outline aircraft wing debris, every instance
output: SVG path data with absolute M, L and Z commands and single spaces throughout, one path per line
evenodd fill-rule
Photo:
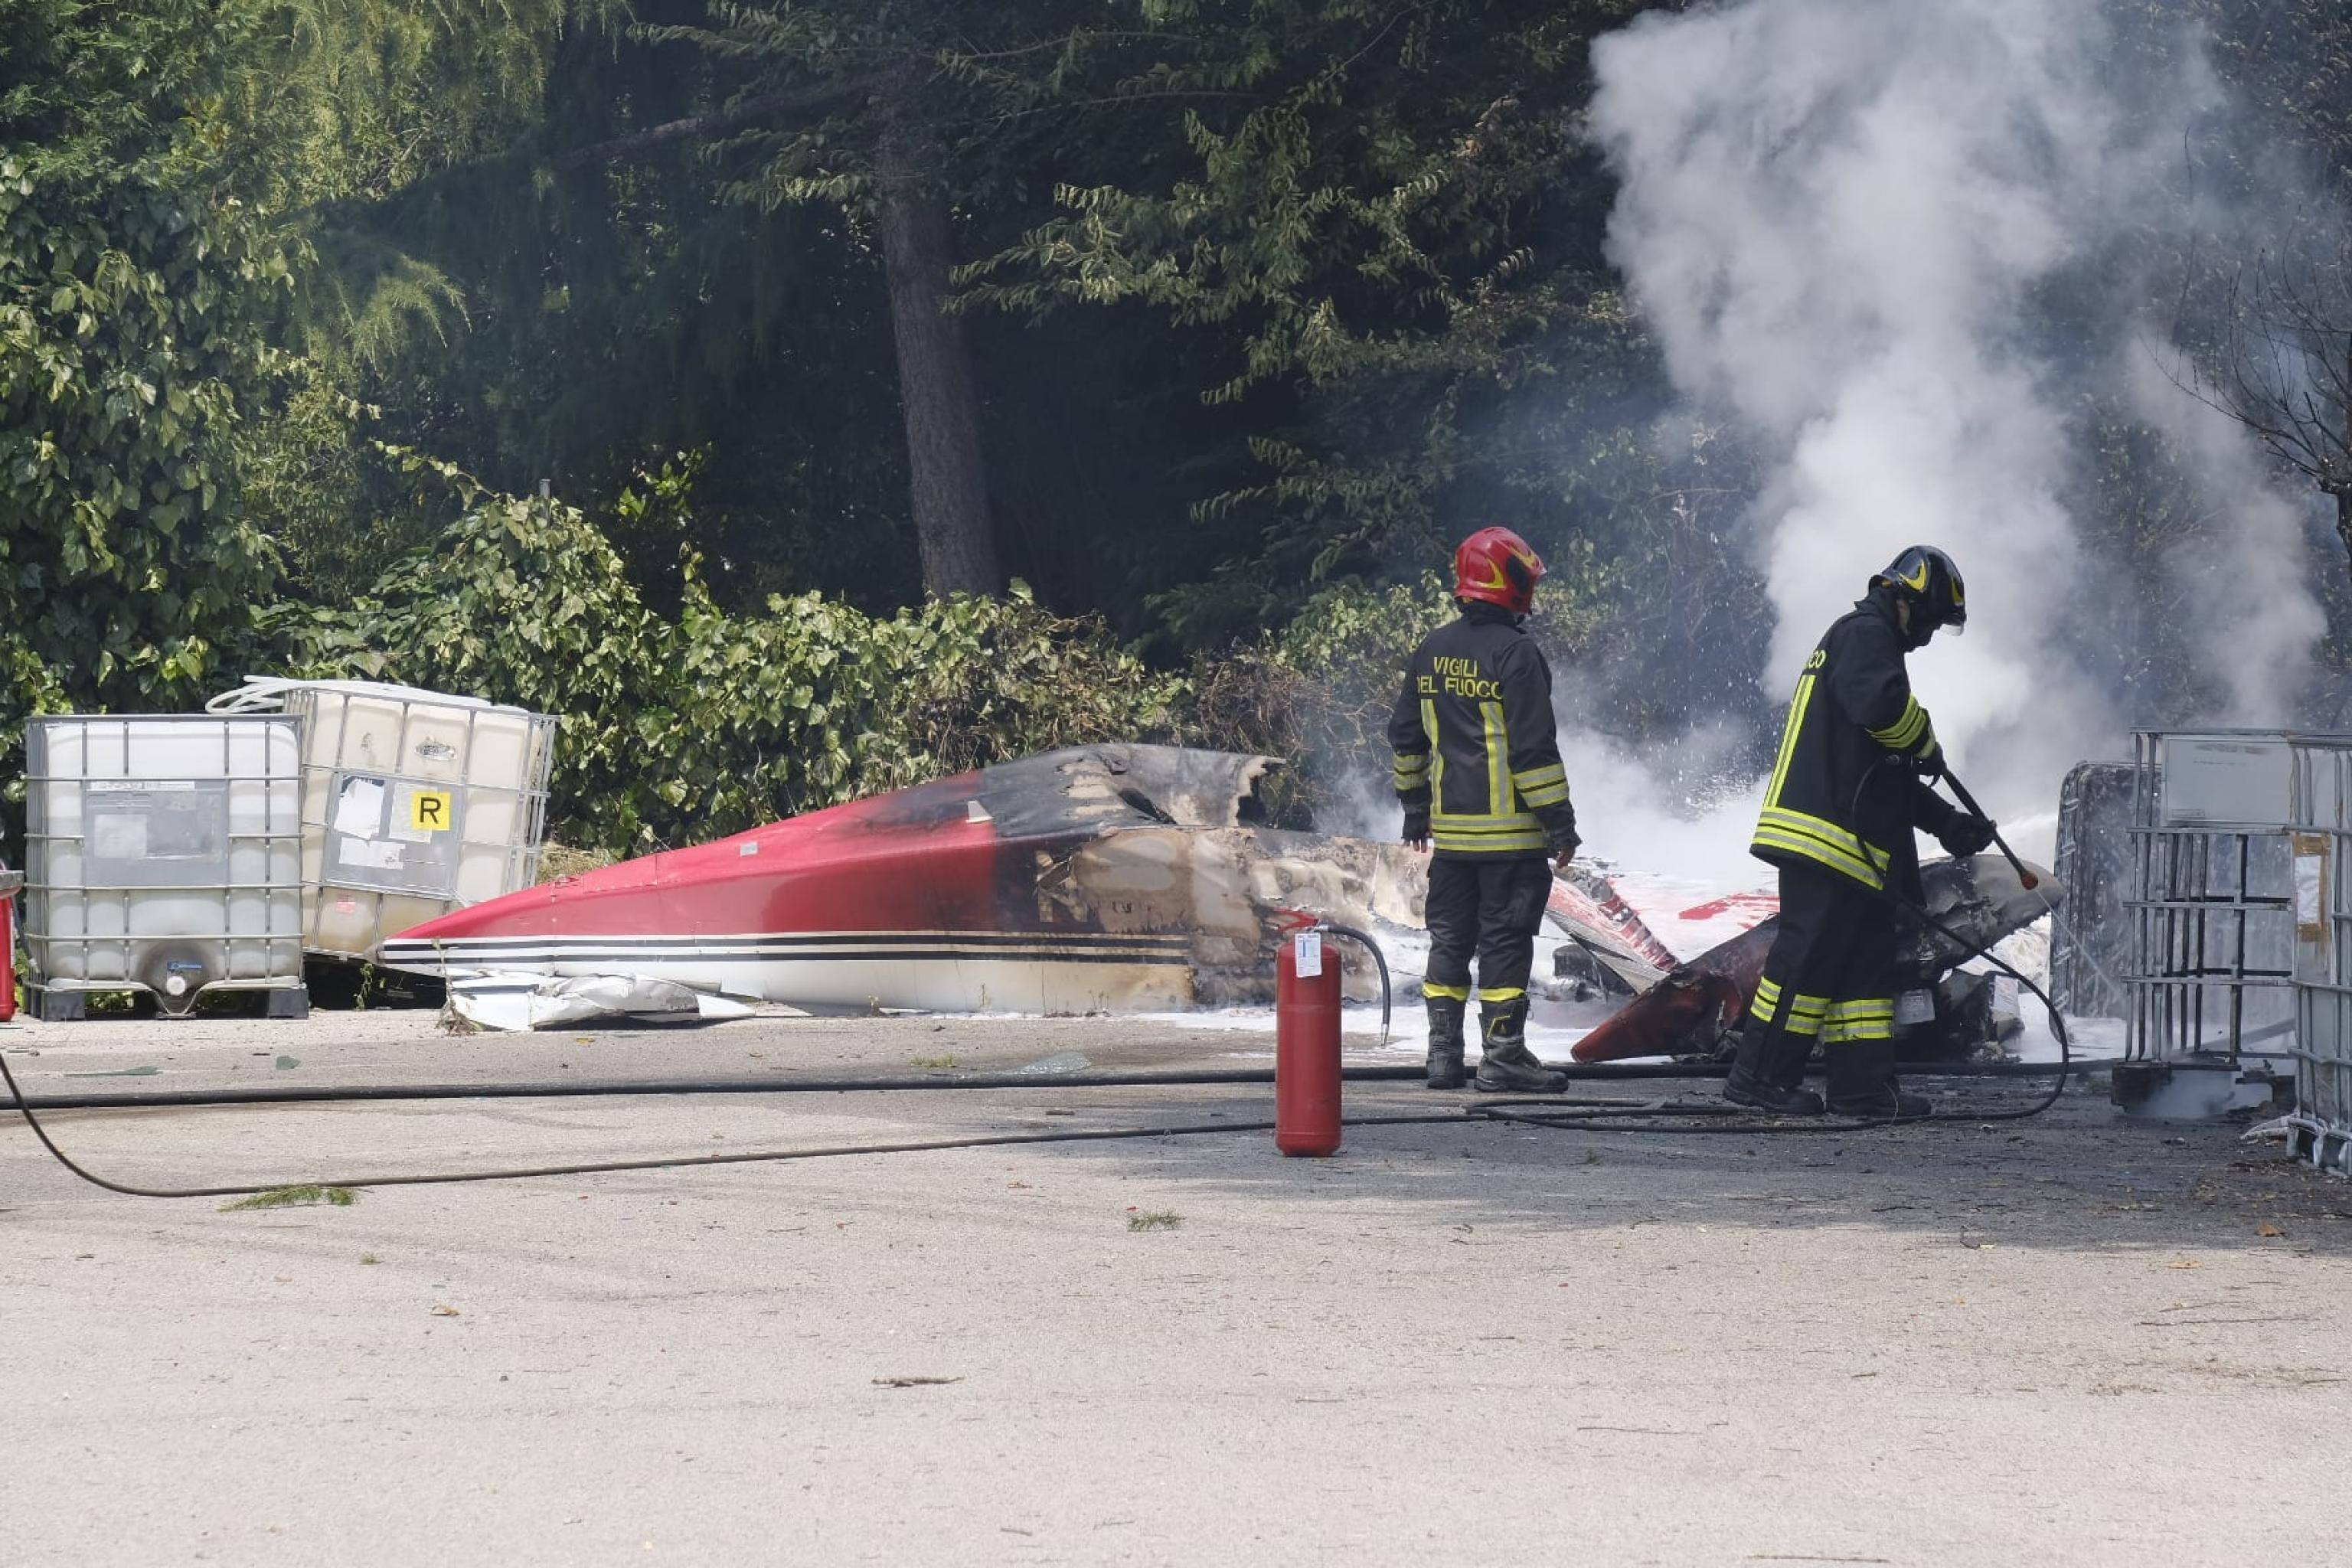
M 456 1015 L 481 1027 L 498 1030 L 530 1030 L 553 1028 L 618 1016 L 643 1023 L 711 1021 L 752 1016 L 754 1007 L 739 1000 L 693 989 L 671 981 L 630 974 L 586 974 L 562 978 L 530 973 L 495 973 L 452 979 L 447 1002 Z
M 1553 928 L 1580 944 L 1636 993 L 1647 990 L 1676 967 L 1680 961 L 1598 871 L 1573 863 L 1553 879 L 1545 916 Z
M 1578 1061 L 1599 1062 L 1653 1056 L 1713 1055 L 1748 1011 L 1778 926 L 1777 915 L 1675 968 L 1571 1048 Z M 1965 946 L 1933 927 L 1920 926 L 1907 937 L 1898 961 L 1932 983 L 1967 958 L 1973 947 L 1988 946 L 2027 926 L 2063 900 L 2064 889 L 2036 867 L 2040 889 L 2026 889 L 2007 860 L 1996 855 L 1960 860 L 1937 858 L 1921 868 L 1928 909 L 1943 924 L 1968 940 Z

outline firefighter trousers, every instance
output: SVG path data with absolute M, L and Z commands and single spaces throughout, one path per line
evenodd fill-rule
M 1751 1008 L 1751 1018 L 1769 1026 L 1778 1020 L 1788 1034 L 1819 1037 L 1826 1052 L 1848 1042 L 1887 1041 L 1893 1038 L 1899 939 L 1895 911 L 1863 888 L 1832 872 L 1791 866 L 1781 870 L 1780 923 Z
M 1423 983 L 1423 994 L 1432 999 L 1465 1001 L 1469 998 L 1474 954 L 1477 964 L 1478 996 L 1489 1011 L 1524 1003 L 1533 961 L 1534 940 L 1545 910 L 1552 879 L 1550 862 L 1544 858 L 1453 858 L 1440 855 L 1431 862 L 1424 919 L 1432 943 Z

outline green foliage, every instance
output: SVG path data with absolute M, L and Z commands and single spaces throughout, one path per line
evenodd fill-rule
M 165 0 L 133 7 L 88 5 L 77 0 L 0 0 L 0 654 L 14 678 L 0 705 L 0 726 L 13 738 L 25 714 L 66 704 L 176 707 L 196 698 L 275 578 L 275 551 L 237 504 L 240 426 L 268 390 L 278 362 L 265 334 L 268 310 L 289 289 L 295 258 L 241 195 L 244 172 L 223 154 L 232 139 L 222 99 L 250 41 L 248 19 L 205 0 Z
M 1603 360 L 1612 347 L 1560 352 L 1617 331 L 1594 243 L 1606 195 L 1575 130 L 1584 44 L 1638 6 L 1378 0 L 1202 0 L 1145 7 L 1148 16 L 1185 28 L 1196 47 L 1115 88 L 1114 100 L 1164 100 L 1181 147 L 1113 183 L 1056 187 L 1061 212 L 969 272 L 971 302 L 1031 313 L 1056 308 L 1147 306 L 1224 350 L 1225 374 L 1198 389 L 1210 405 L 1238 403 L 1282 388 L 1307 399 L 1305 427 L 1259 429 L 1248 441 L 1264 476 L 1202 500 L 1203 520 L 1236 513 L 1257 518 L 1264 543 L 1250 554 L 1285 583 L 1311 582 L 1437 551 L 1471 523 L 1462 492 L 1495 396 L 1549 397 L 1563 360 Z M 1209 589 L 1171 595 L 1162 609 L 1198 634 L 1262 610 Z
M 598 842 L 616 832 L 626 842 L 641 820 L 642 784 L 626 784 L 615 799 L 616 780 L 635 771 L 628 716 L 672 655 L 658 620 L 642 605 L 609 544 L 579 511 L 554 501 L 495 495 L 450 466 L 394 451 L 404 472 L 436 477 L 456 489 L 465 510 L 440 536 L 397 562 L 349 609 L 284 607 L 268 623 L 302 673 L 385 679 L 490 698 L 562 716 L 560 791 L 567 807 L 593 816 Z
M 251 42 L 232 81 L 224 118 L 237 130 L 239 161 L 260 184 L 255 199 L 300 237 L 318 263 L 299 271 L 289 333 L 304 352 L 352 368 L 386 368 L 412 348 L 444 349 L 467 323 L 467 301 L 463 285 L 403 234 L 388 233 L 366 221 L 373 205 L 475 160 L 498 157 L 532 134 L 544 112 L 549 81 L 567 45 L 620 22 L 626 8 L 615 0 L 231 0 L 222 9 L 250 18 Z
M 1423 357 L 1430 330 L 1494 341 L 1554 308 L 1547 283 L 1512 288 L 1529 269 L 1524 203 L 1574 154 L 1573 128 L 1542 111 L 1558 95 L 1573 47 L 1623 7 L 1396 3 L 1392 0 L 1235 0 L 1154 9 L 1201 29 L 1199 52 L 1150 72 L 1149 90 L 1179 100 L 1236 98 L 1246 107 L 1226 115 L 1192 104 L 1181 110 L 1182 139 L 1198 171 L 1157 191 L 1109 184 L 1056 189 L 1067 216 L 1045 224 L 974 273 L 1032 273 L 1031 278 L 977 286 L 974 298 L 1015 308 L 1140 300 L 1163 309 L 1180 324 L 1242 322 L 1242 364 L 1207 396 L 1230 401 L 1269 377 L 1301 374 L 1318 383 Z
M 470 689 L 564 714 L 560 826 L 609 850 L 682 841 L 1046 744 L 1153 733 L 1283 753 L 1304 764 L 1303 811 L 1345 762 L 1376 752 L 1394 661 L 1447 604 L 1424 575 L 1471 527 L 1514 525 L 1552 563 L 1540 630 L 1564 675 L 1631 736 L 1751 711 L 1766 616 L 1741 531 L 1763 481 L 1754 457 L 1724 430 L 1666 417 L 1677 401 L 1601 247 L 1614 186 L 1582 138 L 1587 45 L 1645 0 L 0 0 L 0 736 L 45 709 L 186 707 L 272 647 L 306 668 Z M 1037 594 L 898 610 L 918 594 L 892 336 L 873 218 L 885 149 L 950 212 L 978 376 L 998 547 Z M 2284 163 L 2340 192 L 2352 181 L 2352 16 L 2337 0 L 2129 0 L 2127 46 L 2170 54 L 2200 20 L 2239 102 L 2270 132 L 2183 152 L 2218 206 L 2250 206 Z M 2086 542 L 2118 569 L 2227 521 L 2178 515 L 2180 455 L 2112 409 L 2080 419 Z M 2137 696 L 2170 711 L 2178 658 L 2156 573 L 2084 621 Z M 2244 238 L 2153 235 L 2131 266 L 2188 247 L 2225 279 L 2247 262 Z M 2230 314 L 2183 288 L 2193 353 L 2221 362 Z M 2331 583 L 2338 665 L 2352 602 Z
M 671 565 L 682 542 L 707 556 L 712 594 L 731 609 L 756 608 L 769 594 L 820 587 L 875 610 L 898 604 L 918 587 L 907 551 L 905 467 L 880 279 L 863 237 L 825 211 L 751 212 L 722 195 L 740 165 L 689 138 L 635 154 L 588 154 L 666 123 L 719 112 L 748 69 L 659 35 L 709 19 L 702 0 L 505 0 L 498 6 L 352 0 L 309 48 L 286 48 L 313 110 L 276 143 L 305 169 L 298 223 L 316 251 L 288 330 L 344 395 L 374 409 L 356 435 L 427 449 L 515 493 L 549 480 L 612 522 L 607 536 L 665 612 L 676 610 Z M 383 475 L 315 462 L 316 447 L 288 430 L 305 486 L 265 494 L 274 528 L 305 538 L 294 565 L 305 592 L 341 604 L 418 539 L 416 497 Z M 692 515 L 643 528 L 609 511 L 638 465 L 682 447 L 719 453 Z
M 401 561 L 349 610 L 294 609 L 271 617 L 294 665 L 307 674 L 392 679 L 520 704 L 562 717 L 552 827 L 565 841 L 621 850 L 698 841 L 790 815 L 1043 748 L 1168 732 L 1183 687 L 1116 647 L 1099 623 L 1055 617 L 1022 588 L 1000 600 L 957 596 L 877 617 L 815 593 L 771 598 L 763 616 L 731 616 L 713 603 L 691 554 L 685 561 L 681 614 L 673 621 L 646 607 L 604 534 L 581 511 L 553 500 L 496 495 L 447 465 L 397 453 L 408 472 L 436 476 L 456 489 L 464 511 L 435 542 Z M 678 460 L 625 502 L 627 514 L 682 505 L 694 464 Z

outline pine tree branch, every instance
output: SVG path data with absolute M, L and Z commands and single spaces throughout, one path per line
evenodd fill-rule
M 883 80 L 886 73 L 877 72 L 855 78 L 746 98 L 723 109 L 663 123 L 635 133 L 565 151 L 548 161 L 554 170 L 566 172 L 646 156 L 677 142 L 706 140 L 759 120 L 833 110 L 872 89 Z

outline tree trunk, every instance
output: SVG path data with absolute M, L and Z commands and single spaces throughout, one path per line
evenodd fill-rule
M 879 222 L 910 471 L 912 508 L 926 592 L 935 597 L 960 591 L 989 595 L 1000 590 L 1003 581 L 990 518 L 979 426 L 979 398 L 964 323 L 942 309 L 950 287 L 950 216 L 947 202 L 925 174 L 934 149 L 920 130 L 893 122 L 880 137 L 875 166 L 879 197 Z

